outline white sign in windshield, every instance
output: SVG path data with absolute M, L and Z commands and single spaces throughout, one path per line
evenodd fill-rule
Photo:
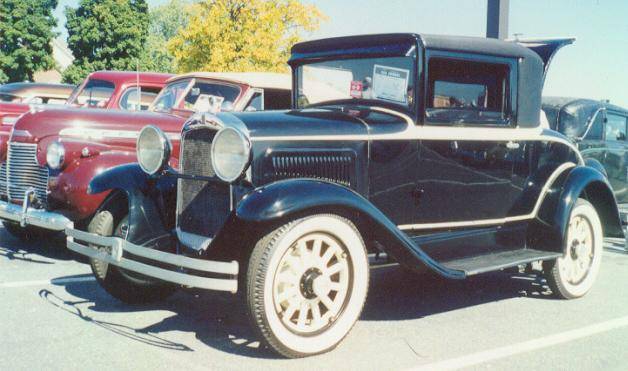
M 409 75 L 409 70 L 379 65 L 374 65 L 372 86 L 374 98 L 384 100 L 407 104 L 407 100 Z

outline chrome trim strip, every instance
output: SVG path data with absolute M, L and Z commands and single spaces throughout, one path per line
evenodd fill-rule
M 28 207 L 24 211 L 22 206 L 6 202 L 7 201 L 0 201 L 0 219 L 6 220 L 21 224 L 23 226 L 30 225 L 35 226 L 49 230 L 58 231 L 62 231 L 69 227 L 73 227 L 73 222 L 63 215 L 40 209 L 36 209 Z
M 67 247 L 71 250 L 94 259 L 101 260 L 119 267 L 165 281 L 187 286 L 212 290 L 237 292 L 237 277 L 240 265 L 235 261 L 227 262 L 213 261 L 187 257 L 175 254 L 159 251 L 136 245 L 118 237 L 106 237 L 77 230 L 70 227 L 65 229 L 67 237 Z M 158 267 L 148 264 L 139 262 L 123 256 L 123 251 L 154 261 L 169 264 L 202 272 L 231 275 L 235 277 L 222 279 L 204 277 Z M 112 248 L 113 254 L 108 254 L 83 244 L 76 242 L 75 239 L 94 245 Z
M 532 212 L 526 215 L 514 216 L 502 218 L 470 221 L 447 222 L 441 223 L 432 223 L 412 224 L 398 225 L 399 230 L 415 230 L 436 229 L 462 227 L 481 226 L 505 224 L 506 223 L 532 219 L 536 217 L 544 199 L 548 193 L 549 189 L 556 179 L 566 170 L 575 167 L 576 164 L 569 162 L 561 165 L 552 173 L 543 187 Z
M 60 136 L 65 136 L 79 138 L 89 140 L 118 139 L 136 139 L 139 137 L 140 131 L 126 130 L 98 129 L 80 128 L 76 127 L 74 128 L 68 128 L 62 129 L 59 133 Z M 174 133 L 170 132 L 165 134 L 168 139 L 176 141 L 180 140 L 181 136 L 180 133 Z

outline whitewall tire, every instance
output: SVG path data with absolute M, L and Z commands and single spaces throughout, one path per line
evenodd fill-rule
M 592 288 L 600 268 L 603 251 L 603 228 L 596 209 L 587 201 L 583 199 L 578 199 L 571 213 L 565 244 L 565 254 L 556 260 L 544 262 L 543 266 L 547 281 L 554 294 L 560 298 L 571 299 L 583 296 Z
M 247 298 L 249 314 L 254 327 L 271 348 L 289 358 L 302 357 L 325 352 L 334 348 L 349 332 L 359 317 L 368 292 L 369 268 L 365 245 L 356 227 L 347 219 L 334 215 L 314 215 L 285 224 L 258 241 L 250 258 L 247 276 Z

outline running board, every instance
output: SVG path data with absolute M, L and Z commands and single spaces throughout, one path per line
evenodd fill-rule
M 517 250 L 509 250 L 474 256 L 461 258 L 448 261 L 441 261 L 440 264 L 450 269 L 464 271 L 467 276 L 479 274 L 516 266 L 536 261 L 550 260 L 562 256 L 562 253 L 551 252 L 539 250 L 527 249 L 519 249 Z

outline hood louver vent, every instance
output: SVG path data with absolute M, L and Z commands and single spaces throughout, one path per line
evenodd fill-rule
M 270 155 L 273 173 L 265 175 L 268 182 L 291 178 L 311 178 L 329 181 L 349 187 L 355 187 L 355 153 L 348 151 L 339 152 L 325 151 L 325 152 L 275 153 Z

